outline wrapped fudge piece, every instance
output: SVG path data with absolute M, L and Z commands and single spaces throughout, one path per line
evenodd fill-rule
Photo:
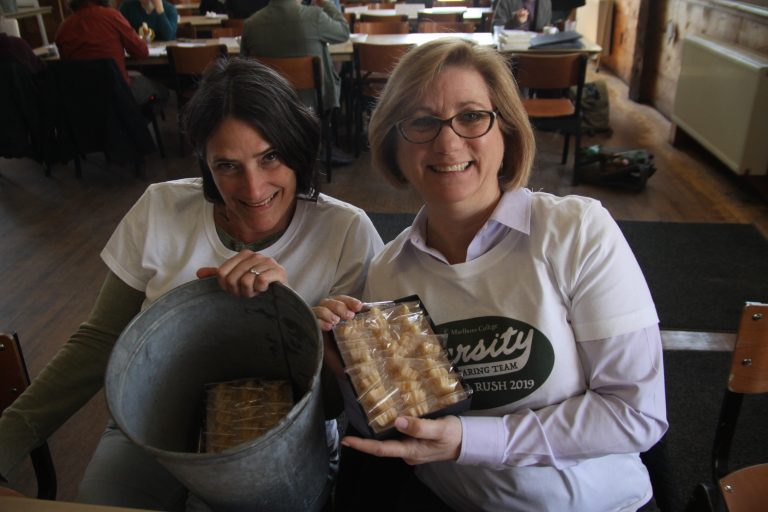
M 358 401 L 368 421 L 371 437 L 384 438 L 392 433 L 394 420 L 400 415 L 423 417 L 438 417 L 468 409 L 471 390 L 463 385 L 459 373 L 452 367 L 444 348 L 446 336 L 435 334 L 426 312 L 419 301 L 408 298 L 389 303 L 378 303 L 363 310 L 352 319 L 338 324 L 334 329 L 336 344 Z
M 201 452 L 216 453 L 259 437 L 277 424 L 293 408 L 292 390 L 290 382 L 281 380 L 244 379 L 235 381 L 208 384 L 205 390 L 205 416 L 201 439 Z

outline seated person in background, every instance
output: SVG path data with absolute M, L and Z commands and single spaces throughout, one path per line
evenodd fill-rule
M 137 72 L 127 72 L 125 64 L 125 53 L 134 58 L 146 58 L 148 54 L 148 46 L 131 27 L 126 19 L 115 9 L 109 6 L 110 0 L 70 0 L 69 5 L 74 14 L 64 19 L 60 26 L 55 39 L 62 60 L 91 60 L 112 58 L 116 63 L 132 92 L 137 104 L 144 104 L 153 96 L 163 101 L 168 97 L 168 90 Z
M 126 0 L 120 4 L 119 10 L 137 32 L 144 22 L 148 27 L 154 31 L 156 39 L 165 41 L 175 39 L 178 21 L 178 14 L 174 5 L 166 0 Z
M 36 73 L 46 68 L 45 63 L 35 55 L 32 49 L 27 42 L 23 39 L 0 32 L 0 60 L 13 60 L 25 66 L 31 73 Z
M 266 290 L 272 282 L 286 283 L 311 306 L 330 294 L 361 295 L 369 260 L 384 246 L 379 235 L 364 210 L 317 192 L 315 173 L 321 128 L 315 115 L 303 105 L 286 79 L 252 59 L 221 59 L 212 64 L 182 114 L 182 123 L 199 160 L 202 177 L 152 184 L 124 217 L 100 255 L 109 270 L 89 319 L 85 321 L 23 394 L 0 416 L 0 482 L 36 447 L 102 388 L 109 356 L 121 332 L 133 318 L 169 290 L 199 278 L 215 276 L 223 289 L 236 296 L 253 297 Z M 110 422 L 85 472 L 76 501 L 153 510 L 184 510 L 188 490 L 143 449 L 129 440 L 114 423 Z M 329 440 L 337 444 L 338 432 L 334 421 L 326 424 Z
M 213 12 L 219 14 L 227 14 L 227 8 L 225 2 L 222 0 L 201 0 L 199 7 L 199 11 L 200 15 L 204 15 L 209 12 Z
M 267 6 L 247 19 L 244 25 L 241 42 L 241 54 L 247 56 L 282 57 L 291 57 L 313 55 L 321 57 L 323 70 L 323 101 L 325 109 L 329 110 L 339 106 L 340 86 L 340 79 L 334 68 L 327 44 L 343 42 L 349 38 L 349 27 L 343 15 L 330 0 L 319 1 L 317 5 L 308 6 L 302 5 L 301 0 L 271 0 Z M 300 95 L 306 104 L 316 107 L 314 93 L 310 91 L 303 91 Z
M 237 19 L 245 19 L 265 7 L 269 2 L 269 0 L 225 0 L 226 8 L 226 12 L 230 18 Z
M 552 10 L 551 0 L 498 0 L 494 13 L 493 20 L 493 25 L 503 25 L 505 29 L 525 30 L 539 32 L 546 26 L 551 24 Z

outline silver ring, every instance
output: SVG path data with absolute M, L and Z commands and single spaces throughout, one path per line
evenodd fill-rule
M 253 274 L 258 277 L 258 276 L 262 273 L 258 271 L 255 266 L 249 269 L 249 272 Z

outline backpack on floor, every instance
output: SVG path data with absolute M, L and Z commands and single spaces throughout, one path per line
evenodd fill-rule
M 581 101 L 582 115 L 581 129 L 583 134 L 592 135 L 599 133 L 611 133 L 610 120 L 609 94 L 606 83 L 602 80 L 585 83 L 583 89 Z M 572 88 L 572 97 L 576 96 L 576 88 Z
M 603 148 L 597 144 L 580 150 L 578 161 L 576 168 L 577 181 L 596 185 L 613 187 L 636 191 L 644 190 L 647 180 L 655 173 L 656 168 L 653 162 L 653 155 L 645 149 L 621 150 Z

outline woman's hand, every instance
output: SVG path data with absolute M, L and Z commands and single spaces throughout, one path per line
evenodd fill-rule
M 318 322 L 322 331 L 329 331 L 342 320 L 348 320 L 353 318 L 355 314 L 361 310 L 363 304 L 359 299 L 344 295 L 338 295 L 321 300 L 318 306 L 312 308 Z
M 255 296 L 267 290 L 270 283 L 275 282 L 287 283 L 287 276 L 284 268 L 276 262 L 273 258 L 245 249 L 223 263 L 218 267 L 204 267 L 197 270 L 197 278 L 216 277 L 222 289 L 236 296 L 250 298 Z
M 409 417 L 398 417 L 395 421 L 395 426 L 400 432 L 409 436 L 403 439 L 381 441 L 350 436 L 343 437 L 341 444 L 369 454 L 380 457 L 400 457 L 409 465 L 414 465 L 437 461 L 456 460 L 460 453 L 462 434 L 461 422 L 457 416 L 447 416 L 442 418 L 434 420 Z

